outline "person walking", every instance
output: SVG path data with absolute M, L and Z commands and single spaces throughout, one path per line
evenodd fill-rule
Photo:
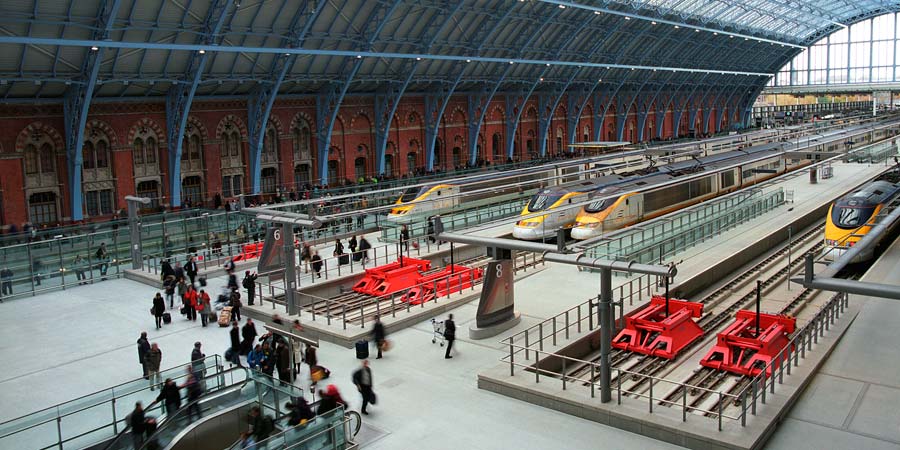
M 231 293 L 231 300 L 230 304 L 232 307 L 232 316 L 234 321 L 240 322 L 241 318 L 241 311 L 242 303 L 240 299 L 240 292 L 234 289 Z
M 206 327 L 210 319 L 210 314 L 214 312 L 210 302 L 210 297 L 208 293 L 206 293 L 204 289 L 201 289 L 198 295 L 198 303 L 197 312 L 200 316 L 201 319 L 202 327 Z
M 341 406 L 346 408 L 347 402 L 342 397 L 336 385 L 330 384 L 325 389 L 318 392 L 320 400 L 316 413 L 320 416 L 325 414 Z
M 245 276 L 242 282 L 242 286 L 247 290 L 248 304 L 250 306 L 254 305 L 256 282 L 258 276 L 256 273 L 252 273 L 249 271 L 245 271 Z
M 254 406 L 250 409 L 248 421 L 252 431 L 253 437 L 257 443 L 265 441 L 275 429 L 274 422 L 271 416 L 263 415 L 259 407 L 258 406 Z
M 434 221 L 433 217 L 429 217 L 427 221 L 427 230 L 428 240 L 432 243 L 436 243 L 435 233 L 434 228 Z
M 385 328 L 383 324 L 380 320 L 380 315 L 376 315 L 375 320 L 373 327 L 372 333 L 373 339 L 377 348 L 377 354 L 376 359 L 381 359 L 383 350 L 386 345 L 386 335 Z
M 150 349 L 145 356 L 145 364 L 149 377 L 151 392 L 155 389 L 157 385 L 161 384 L 160 372 L 160 368 L 162 356 L 162 352 L 159 348 L 157 343 L 152 343 Z
M 308 242 L 303 242 L 300 257 L 304 265 L 304 273 L 309 273 L 309 269 L 312 255 L 311 246 Z
M 269 377 L 273 377 L 275 366 L 276 359 L 274 351 L 271 347 L 268 342 L 263 342 L 261 350 L 263 354 L 263 356 L 260 362 L 260 368 L 261 372 L 269 376 Z
M 76 273 L 76 277 L 79 285 L 87 284 L 85 275 L 84 270 L 84 260 L 80 255 L 76 255 L 72 263 L 73 268 Z
M 174 309 L 174 298 L 177 285 L 174 275 L 171 275 L 166 277 L 163 283 L 164 288 L 165 296 L 169 303 L 169 309 Z
M 153 300 L 153 306 L 151 311 L 155 318 L 156 329 L 160 329 L 162 327 L 163 319 L 163 315 L 165 312 L 165 304 L 164 300 L 159 292 L 157 292 Z
M 186 282 L 185 271 L 180 262 L 176 262 L 175 265 L 174 271 L 174 275 L 177 281 L 185 281 L 186 284 Z
M 373 383 L 371 370 L 368 361 L 364 359 L 360 368 L 355 371 L 352 376 L 352 381 L 356 386 L 362 397 L 362 406 L 360 412 L 364 415 L 368 415 L 366 409 L 369 404 L 376 404 L 376 399 L 375 394 L 372 389 Z
M 241 345 L 241 355 L 247 355 L 253 347 L 254 341 L 258 334 L 254 324 L 251 318 L 248 318 L 245 324 L 242 328 L 241 333 L 243 339 Z
M 455 323 L 453 320 L 453 315 L 449 313 L 448 319 L 444 321 L 444 336 L 447 342 L 447 346 L 445 354 L 445 359 L 449 359 L 453 357 L 450 354 L 453 343 L 455 339 L 455 329 L 456 331 Z
M 358 241 L 355 235 L 353 236 L 352 236 L 348 243 L 348 246 L 350 250 L 352 257 L 353 257 L 355 261 L 357 257 L 356 254 L 358 246 Z
M 189 256 L 187 261 L 184 267 L 184 271 L 190 280 L 191 285 L 194 285 L 196 277 L 199 271 L 199 267 L 195 261 L 193 256 Z
M 230 347 L 226 358 L 232 363 L 240 367 L 242 366 L 240 360 L 240 331 L 237 321 L 232 321 L 232 328 L 230 331 Z
M 41 272 L 43 271 L 43 263 L 38 258 L 34 258 L 32 264 L 32 270 L 33 280 L 36 286 L 40 286 L 42 278 Z
M 408 252 L 409 242 L 410 236 L 409 231 L 407 225 L 402 225 L 400 232 L 400 241 L 401 251 Z
M 359 244 L 359 249 L 361 256 L 361 261 L 364 263 L 368 262 L 369 258 L 368 254 L 368 250 L 372 248 L 371 245 L 365 237 L 364 235 L 360 237 Z
M 2 284 L 2 295 L 13 295 L 13 288 L 12 281 L 14 274 L 12 270 L 8 267 L 4 267 L 0 272 L 0 284 Z
M 316 278 L 321 278 L 320 272 L 322 268 L 323 264 L 321 257 L 319 255 L 317 250 L 313 250 L 313 254 L 311 258 L 313 271 L 314 271 Z
M 202 417 L 202 414 L 199 405 L 199 399 L 203 393 L 203 389 L 201 383 L 196 374 L 189 365 L 187 372 L 188 374 L 186 382 L 179 387 L 187 389 L 188 413 L 188 419 L 191 423 L 195 414 L 198 419 Z
M 179 389 L 176 383 L 171 378 L 167 378 L 164 383 L 156 400 L 163 402 L 167 415 L 172 416 L 181 408 L 181 397 Z
M 140 449 L 144 442 L 144 435 L 146 431 L 146 420 L 144 411 L 141 402 L 136 402 L 134 410 L 130 414 L 128 418 L 128 422 L 131 428 L 132 439 L 133 443 L 133 448 Z
M 108 254 L 105 243 L 101 243 L 99 247 L 95 253 L 95 256 L 99 264 L 101 280 L 106 280 L 106 277 L 108 269 L 109 254 Z
M 161 264 L 160 272 L 161 274 L 161 280 L 165 281 L 169 277 L 175 277 L 175 272 L 171 265 L 168 259 L 164 259 Z
M 192 321 L 196 321 L 197 317 L 197 313 L 198 299 L 199 295 L 195 289 L 193 284 L 188 284 L 184 299 L 185 303 L 186 313 L 187 319 Z
M 205 376 L 205 364 L 204 360 L 206 356 L 201 350 L 202 344 L 198 340 L 194 345 L 191 355 L 191 363 L 190 367 L 193 373 L 194 373 L 201 378 Z
M 340 239 L 335 239 L 335 244 L 333 252 L 333 256 L 338 259 L 338 265 L 341 265 L 342 263 L 344 252 L 344 246 Z
M 143 376 L 145 379 L 149 379 L 147 368 L 145 361 L 146 355 L 150 350 L 150 346 L 149 342 L 147 338 L 147 332 L 145 331 L 141 333 L 140 337 L 137 341 L 138 353 L 139 358 L 139 362 L 142 366 Z
M 186 313 L 187 300 L 185 298 L 188 290 L 187 287 L 187 283 L 182 279 L 178 279 L 176 276 L 177 291 L 182 303 L 182 308 L 185 308 L 181 313 Z
M 277 356 L 276 366 L 278 373 L 279 379 L 282 385 L 287 385 L 292 383 L 291 377 L 290 358 L 290 354 L 286 342 L 280 342 L 276 348 L 276 358 Z

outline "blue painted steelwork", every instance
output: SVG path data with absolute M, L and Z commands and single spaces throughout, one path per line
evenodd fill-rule
M 565 83 L 561 87 L 546 93 L 541 93 L 538 98 L 539 100 L 539 128 L 538 132 L 539 148 L 539 153 L 542 158 L 546 156 L 547 146 L 547 139 L 552 121 L 553 115 L 562 97 L 572 82 L 580 71 L 580 69 L 573 71 Z
M 584 110 L 591 99 L 594 92 L 600 84 L 600 78 L 588 89 L 584 89 L 574 93 L 570 93 L 567 97 L 567 104 L 568 120 L 567 125 L 569 130 L 574 130 L 574 132 L 570 132 L 568 141 L 569 145 L 574 143 L 578 134 L 577 126 L 581 119 Z M 570 146 L 570 151 L 574 150 Z
M 461 80 L 464 70 L 459 71 L 457 76 L 453 83 L 442 88 L 444 92 L 439 92 L 435 94 L 426 95 L 424 99 L 424 120 L 426 139 L 426 163 L 429 170 L 433 170 L 434 158 L 434 149 L 440 123 L 441 119 L 453 93 Z
M 646 128 L 646 121 L 650 113 L 650 110 L 656 102 L 659 95 L 668 84 L 670 80 L 674 77 L 674 73 L 670 73 L 667 79 L 658 85 L 659 86 L 655 93 L 650 97 L 644 96 L 641 103 L 638 104 L 638 131 L 637 142 L 644 142 L 644 135 Z M 660 109 L 658 103 L 656 109 Z M 664 107 L 661 111 L 665 112 Z
M 562 67 L 578 67 L 638 70 L 661 70 L 703 74 L 707 73 L 745 75 L 768 77 L 775 75 L 770 73 L 715 69 L 667 66 L 659 66 L 605 62 L 512 58 L 459 55 L 340 50 L 298 48 L 286 49 L 267 47 L 200 44 L 181 44 L 158 42 L 153 43 L 46 38 L 40 38 L 16 36 L 0 36 L 0 44 L 19 44 L 43 46 L 52 46 L 120 48 L 198 52 L 203 49 L 207 54 L 211 52 L 240 53 L 288 53 L 297 55 L 397 59 L 427 59 L 460 62 L 509 63 L 535 65 L 548 65 Z
M 265 82 L 259 82 L 250 95 L 248 104 L 249 165 L 251 192 L 258 195 L 261 190 L 261 157 L 265 134 L 272 107 L 284 80 L 296 61 L 296 55 L 288 54 L 280 54 L 275 56 L 270 71 L 270 78 Z M 308 14 L 306 8 L 311 2 L 304 2 L 296 11 L 291 21 L 290 30 L 297 30 L 282 40 L 281 46 L 287 48 L 299 47 L 324 7 L 320 5 L 312 4 L 313 9 Z M 310 15 L 301 28 L 300 24 L 303 15 Z
M 96 85 L 104 51 L 98 48 L 97 50 L 88 49 L 81 70 L 81 76 L 85 79 L 83 84 L 73 85 L 66 91 L 64 101 L 64 116 L 68 187 L 70 191 L 69 197 L 72 221 L 83 220 L 83 188 L 82 184 L 83 140 L 85 127 L 89 109 Z M 103 40 L 108 38 L 120 6 L 120 0 L 104 0 L 99 10 L 93 35 L 93 40 Z
M 316 103 L 318 170 L 319 177 L 323 185 L 328 184 L 328 159 L 334 123 L 340 106 L 351 82 L 363 64 L 362 54 L 358 54 L 353 58 L 345 58 L 341 72 L 341 79 L 330 83 L 325 92 L 317 96 Z M 376 6 L 367 21 L 369 27 L 375 26 L 368 34 L 365 50 L 371 47 L 378 37 L 388 20 L 393 15 L 402 0 L 394 0 L 386 3 L 386 8 Z M 340 56 L 334 54 L 330 56 Z
M 191 54 L 189 63 L 185 72 L 185 81 L 174 83 L 169 89 L 166 99 L 166 112 L 170 206 L 175 207 L 181 206 L 181 165 L 184 137 L 191 105 L 198 86 L 207 63 L 209 52 L 202 53 L 198 52 Z M 221 41 L 220 31 L 232 8 L 233 0 L 212 0 L 203 25 L 204 31 L 199 39 L 206 46 L 213 46 Z

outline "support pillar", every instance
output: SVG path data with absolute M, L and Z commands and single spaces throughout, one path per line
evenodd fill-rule
M 289 223 L 282 223 L 282 237 L 284 260 L 285 269 L 284 270 L 285 296 L 285 300 L 287 307 L 287 312 L 289 316 L 298 314 L 298 306 L 296 300 L 296 262 L 293 232 L 293 225 Z
M 611 350 L 612 328 L 612 270 L 607 268 L 603 268 L 600 273 L 601 280 L 600 287 L 600 298 L 599 309 L 601 334 L 600 367 L 601 403 L 607 403 L 611 401 L 611 371 L 609 357 Z
M 140 205 L 150 205 L 151 199 L 142 197 L 130 196 L 124 197 L 127 203 L 130 239 L 131 247 L 132 269 L 139 270 L 143 269 L 142 248 L 142 244 L 140 232 L 140 220 L 138 212 Z

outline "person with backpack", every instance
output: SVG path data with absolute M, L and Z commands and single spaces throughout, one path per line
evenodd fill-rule
M 258 277 L 257 273 L 252 273 L 249 271 L 245 271 L 245 276 L 242 282 L 242 286 L 247 290 L 248 300 L 248 305 L 254 305 L 255 293 L 256 281 Z

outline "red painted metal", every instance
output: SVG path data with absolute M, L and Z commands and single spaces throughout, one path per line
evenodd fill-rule
M 430 270 L 431 261 L 412 258 L 403 258 L 402 267 L 399 261 L 366 270 L 365 276 L 353 286 L 353 291 L 369 295 L 378 296 L 390 294 L 416 285 L 416 281 L 420 276 L 420 271 Z
M 481 278 L 483 273 L 482 268 L 472 268 L 457 265 L 447 266 L 440 271 L 435 273 L 421 276 L 417 281 L 416 286 L 408 290 L 400 300 L 416 305 L 433 300 L 436 296 L 441 297 L 449 295 L 471 287 L 476 280 Z
M 666 317 L 666 299 L 661 296 L 654 296 L 646 307 L 625 317 L 625 327 L 613 340 L 613 347 L 638 353 L 672 359 L 676 357 L 679 351 L 692 342 L 703 335 L 703 331 L 693 319 L 701 316 L 704 304 L 682 300 L 669 299 L 669 315 Z
M 234 257 L 233 261 L 237 262 L 240 261 L 252 259 L 258 257 L 262 251 L 264 243 L 260 241 L 259 243 L 247 244 L 242 247 L 242 251 Z
M 777 369 L 783 361 L 776 359 L 779 353 L 789 344 L 789 335 L 796 330 L 796 319 L 788 316 L 768 314 L 759 314 L 759 332 L 757 336 L 756 313 L 752 311 L 742 310 L 737 312 L 735 321 L 724 330 L 717 335 L 717 343 L 699 363 L 703 366 L 749 376 L 757 376 L 767 364 L 775 360 L 774 364 L 767 369 L 767 375 L 771 375 L 772 368 Z

